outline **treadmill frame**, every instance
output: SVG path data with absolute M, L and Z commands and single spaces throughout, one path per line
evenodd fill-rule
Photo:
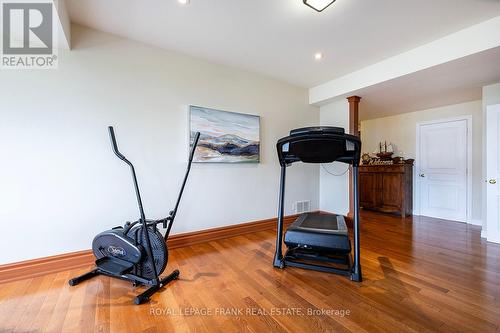
M 282 158 L 282 151 L 283 141 L 286 142 L 290 137 L 279 140 L 277 145 L 281 168 L 279 194 L 277 231 L 276 250 L 273 262 L 274 267 L 283 268 L 289 266 L 337 274 L 349 277 L 353 281 L 362 282 L 362 274 L 360 262 L 360 256 L 359 195 L 359 186 L 358 182 L 359 172 L 358 168 L 359 160 L 355 157 L 350 161 L 343 158 L 335 160 L 353 165 L 352 166 L 352 175 L 353 195 L 354 201 L 353 206 L 354 234 L 353 259 L 350 253 L 346 255 L 347 267 L 345 269 L 302 262 L 295 259 L 300 259 L 313 260 L 326 262 L 332 259 L 319 255 L 306 258 L 300 253 L 300 250 L 292 249 L 288 249 L 283 257 L 283 240 L 285 185 L 286 181 L 286 168 L 293 163 L 300 160 L 296 159 L 288 161 Z M 347 139 L 353 136 L 344 134 L 336 134 Z M 292 139 L 287 142 L 294 141 Z

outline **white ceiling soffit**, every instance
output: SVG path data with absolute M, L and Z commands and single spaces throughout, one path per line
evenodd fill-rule
M 500 0 L 338 0 L 320 14 L 303 4 L 302 0 L 190 0 L 190 5 L 182 6 L 175 0 L 67 0 L 72 22 L 165 49 L 258 73 L 300 86 L 309 88 L 450 34 L 457 31 L 500 15 Z M 322 61 L 314 61 L 314 55 L 317 51 L 323 54 Z
M 63 49 L 71 49 L 71 24 L 66 4 L 66 0 L 53 0 L 57 17 L 55 20 L 58 27 L 57 31 L 58 35 L 58 48 Z
M 407 75 L 359 90 L 353 93 L 362 97 L 360 108 L 360 119 L 364 120 L 427 109 L 436 107 L 482 99 L 482 87 L 493 83 L 500 82 L 500 47 L 478 53 Z
M 382 61 L 310 89 L 309 99 L 311 104 L 321 105 L 335 99 L 353 94 L 361 89 L 368 87 L 429 68 L 500 46 L 500 16 L 462 30 L 398 55 Z

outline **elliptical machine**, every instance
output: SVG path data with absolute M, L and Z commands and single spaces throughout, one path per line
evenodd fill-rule
M 150 287 L 134 298 L 134 304 L 141 304 L 148 301 L 153 294 L 172 281 L 178 279 L 180 273 L 177 269 L 164 278 L 159 278 L 167 266 L 168 258 L 168 250 L 166 242 L 170 233 L 189 174 L 195 150 L 199 141 L 200 133 L 195 134 L 184 179 L 178 196 L 174 210 L 170 211 L 169 216 L 163 219 L 155 220 L 146 220 L 134 166 L 126 157 L 119 152 L 113 127 L 109 125 L 108 129 L 113 150 L 116 156 L 130 166 L 140 214 L 139 220 L 132 222 L 128 222 L 122 227 L 116 227 L 98 234 L 94 239 L 92 245 L 96 267 L 92 270 L 78 277 L 69 280 L 69 285 L 74 286 L 98 275 L 104 275 L 129 281 L 135 286 L 145 285 Z M 164 237 L 158 230 L 158 223 L 167 231 Z

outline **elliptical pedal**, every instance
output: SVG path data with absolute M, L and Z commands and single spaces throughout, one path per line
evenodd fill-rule
M 95 261 L 97 268 L 101 271 L 114 275 L 123 275 L 129 272 L 134 268 L 134 264 L 124 260 L 112 257 L 104 257 Z

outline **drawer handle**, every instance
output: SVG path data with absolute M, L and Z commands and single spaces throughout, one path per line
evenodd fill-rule
M 489 182 L 491 184 L 496 184 L 496 179 L 490 179 Z
M 423 178 L 425 177 L 425 174 L 420 174 L 419 176 Z

